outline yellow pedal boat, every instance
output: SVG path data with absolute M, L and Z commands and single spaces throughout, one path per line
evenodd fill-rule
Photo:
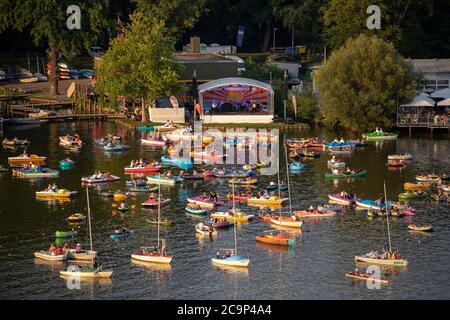
M 36 192 L 36 197 L 42 198 L 65 199 L 69 198 L 73 195 L 77 193 L 75 192 L 64 189 L 60 189 L 56 191 L 47 191 L 49 190 L 40 191 Z

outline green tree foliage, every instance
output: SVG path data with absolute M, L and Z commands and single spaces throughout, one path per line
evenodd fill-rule
M 179 36 L 187 29 L 192 29 L 205 9 L 206 0 L 194 0 L 196 1 L 188 0 L 132 0 L 137 3 L 137 9 L 149 16 L 151 19 L 155 19 L 160 21 L 164 21 L 168 32 L 175 36 Z
M 393 42 L 397 49 L 403 54 L 413 57 L 418 55 L 418 52 L 428 52 L 427 48 L 430 43 L 430 35 L 435 34 L 435 30 L 427 28 L 427 24 L 438 19 L 442 23 L 447 23 L 449 17 L 447 11 L 445 19 L 442 12 L 438 13 L 435 9 L 439 7 L 444 9 L 444 4 L 441 4 L 442 0 L 433 0 L 429 1 L 415 0 L 330 0 L 327 6 L 322 8 L 323 13 L 324 35 L 329 46 L 334 49 L 338 49 L 350 38 L 356 38 L 359 34 L 364 33 L 368 35 L 375 35 L 388 41 Z M 369 5 L 376 5 L 380 7 L 381 11 L 381 30 L 376 29 L 372 30 L 368 29 L 366 23 L 369 16 L 366 11 Z
M 319 108 L 318 110 L 317 104 L 313 95 L 311 91 L 303 92 L 296 91 L 292 91 L 292 94 L 296 97 L 297 113 L 297 120 L 301 122 L 313 122 L 317 117 L 319 113 Z M 295 115 L 293 103 L 291 98 L 289 101 L 289 106 L 291 110 L 291 116 Z
M 322 18 L 321 8 L 329 1 L 327 0 L 270 0 L 270 1 L 274 16 L 279 20 L 286 29 L 291 31 L 294 27 L 296 41 L 299 41 L 303 44 L 316 46 L 321 44 Z
M 112 27 L 112 22 L 108 18 L 108 0 L 93 0 L 77 1 L 76 4 L 81 8 L 81 29 L 77 29 L 69 30 L 66 23 L 68 18 L 66 11 L 69 6 L 75 3 L 71 0 L 0 0 L 0 33 L 10 27 L 21 32 L 29 31 L 31 35 L 35 45 L 45 45 L 49 48 L 48 52 L 53 71 L 51 79 L 52 83 L 50 93 L 52 95 L 58 95 L 58 86 L 56 74 L 56 62 L 58 53 L 61 52 L 67 54 L 72 53 L 84 48 L 88 48 L 93 45 L 103 36 L 107 36 Z
M 385 127 L 392 126 L 398 101 L 400 103 L 409 101 L 415 93 L 416 81 L 411 64 L 404 60 L 391 43 L 387 43 L 375 36 L 370 37 L 362 34 L 356 39 L 349 39 L 345 46 L 335 52 L 327 62 L 319 71 L 317 75 L 317 82 L 326 123 L 333 125 L 339 125 L 357 131 L 374 128 L 378 126 Z
M 96 87 L 99 93 L 109 95 L 111 102 L 116 102 L 119 95 L 139 99 L 143 98 L 152 102 L 164 96 L 169 96 L 177 92 L 179 88 L 177 81 L 179 77 L 179 66 L 173 61 L 174 47 L 174 40 L 168 33 L 163 22 L 157 19 L 152 19 L 138 11 L 131 16 L 131 23 L 125 29 L 123 34 L 112 40 L 110 48 L 103 57 L 98 73 L 98 81 Z

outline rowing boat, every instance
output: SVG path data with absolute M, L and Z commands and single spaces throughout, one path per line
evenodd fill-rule
M 191 206 L 188 205 L 185 209 L 189 214 L 197 216 L 206 216 L 208 213 L 208 211 L 203 209 L 200 206 L 199 208 Z
M 328 195 L 330 202 L 331 202 L 340 204 L 346 206 L 350 206 L 358 200 L 362 200 L 360 198 L 354 197 L 351 198 L 343 197 L 339 194 L 330 194 Z
M 364 140 L 391 140 L 396 139 L 398 138 L 398 134 L 394 133 L 389 133 L 379 132 L 375 131 L 375 132 L 364 133 L 362 136 Z
M 416 181 L 430 183 L 438 183 L 440 182 L 442 177 L 441 176 L 432 174 L 433 175 L 418 175 L 415 177 Z
M 8 157 L 8 164 L 12 166 L 21 165 L 25 165 L 34 164 L 39 165 L 43 164 L 46 160 L 47 158 L 45 157 L 34 155 L 33 154 L 29 156 L 27 155 L 23 155 L 15 157 Z
M 111 237 L 109 238 L 114 239 L 118 239 L 130 236 L 134 231 L 133 230 L 129 230 L 126 232 L 121 232 L 123 231 L 117 232 L 118 230 L 113 234 L 109 236 Z
M 428 190 L 431 186 L 430 184 L 426 183 L 404 183 L 404 189 L 407 191 L 413 191 Z
M 160 175 L 154 175 L 152 176 L 148 176 L 147 179 L 148 184 L 153 184 L 170 185 L 172 186 L 182 182 L 183 180 L 183 178 L 177 177 L 168 178 Z
M 321 218 L 332 217 L 336 215 L 336 212 L 325 208 L 321 208 L 321 209 L 309 211 L 303 210 L 305 211 L 294 211 L 293 214 L 299 218 Z
M 281 198 L 277 196 L 272 196 L 268 198 L 248 198 L 247 200 L 247 204 L 250 205 L 257 205 L 276 206 L 280 206 L 284 205 L 288 202 L 289 198 Z
M 45 198 L 69 198 L 73 195 L 77 193 L 78 192 L 71 191 L 64 189 L 60 189 L 56 191 L 50 190 L 39 191 L 35 193 L 36 197 Z
M 72 222 L 77 222 L 84 221 L 86 218 L 86 216 L 80 213 L 76 213 L 72 215 L 67 218 L 67 221 Z
M 301 228 L 304 222 L 296 218 L 295 219 L 292 217 L 282 217 L 278 216 L 271 219 L 270 220 L 271 223 L 282 227 L 297 228 Z
M 195 196 L 193 197 L 187 197 L 187 201 L 190 203 L 192 203 L 197 204 L 203 208 L 208 208 L 212 209 L 216 206 L 222 205 L 225 203 L 222 201 L 214 201 L 208 198 L 204 198 L 203 196 Z
M 22 140 L 15 138 L 11 140 L 10 140 L 6 138 L 2 141 L 2 145 L 7 146 L 25 146 L 30 144 L 30 141 L 26 139 Z
M 154 166 L 151 164 L 150 164 L 143 167 L 125 167 L 124 170 L 125 173 L 134 174 L 141 174 L 154 173 L 159 171 L 162 167 L 160 166 Z
M 164 220 L 156 220 L 146 219 L 146 222 L 153 225 L 170 226 L 172 225 L 172 220 L 168 220 L 167 218 Z
M 242 185 L 252 185 L 257 184 L 257 179 L 254 179 L 248 178 L 246 179 L 231 179 L 229 182 L 229 184 Z
M 211 236 L 209 237 L 217 236 L 217 230 L 215 230 L 215 228 L 208 225 L 202 224 L 204 223 L 200 223 L 195 226 L 195 228 L 197 233 L 204 236 Z
M 49 261 L 63 261 L 67 259 L 67 254 L 61 254 L 57 255 L 53 253 L 46 251 L 39 251 L 34 253 L 34 256 L 37 258 Z
M 256 237 L 256 241 L 268 244 L 279 245 L 283 245 L 287 246 L 290 245 L 294 245 L 296 241 L 294 236 L 293 236 L 289 233 L 285 232 L 281 230 L 269 230 L 271 231 L 266 231 Z
M 160 202 L 158 198 L 154 199 L 150 199 L 141 204 L 143 208 L 155 208 L 159 206 L 157 205 L 164 206 L 170 203 L 172 201 L 169 199 L 161 198 L 161 200 Z
M 247 214 L 238 210 L 237 209 L 234 213 L 232 210 L 225 212 L 216 212 L 210 216 L 212 217 L 210 218 L 215 218 L 215 219 L 231 221 L 242 222 L 248 222 L 254 219 L 256 217 L 255 216 L 251 214 Z
M 386 208 L 386 204 L 382 203 L 384 204 L 378 205 L 375 201 L 371 200 L 365 200 L 359 199 L 355 201 L 355 202 L 357 206 L 358 207 L 366 209 L 379 210 L 384 209 Z M 393 204 L 392 203 L 388 203 L 387 205 L 387 209 L 391 209 L 393 208 Z
M 94 175 L 95 176 L 85 177 L 84 177 L 80 180 L 84 183 L 90 184 L 103 183 L 110 183 L 115 182 L 120 180 L 120 177 L 112 175 L 103 175 L 100 177 L 98 177 Z
M 355 256 L 355 262 L 365 262 L 371 264 L 378 265 L 395 266 L 402 267 L 406 267 L 408 264 L 407 260 L 403 259 L 382 259 L 372 258 L 361 256 Z
M 366 175 L 367 174 L 367 170 L 360 170 L 360 171 L 353 173 L 345 174 L 347 173 L 340 173 L 336 174 L 332 173 L 325 173 L 325 178 L 328 179 L 334 179 L 345 178 L 362 177 Z
M 407 154 L 397 155 L 388 155 L 388 159 L 391 160 L 410 160 L 414 157 L 410 154 L 406 153 Z
M 59 171 L 48 168 L 44 168 L 40 167 L 42 168 L 33 169 L 17 170 L 13 170 L 13 175 L 18 177 L 25 178 L 55 178 L 59 176 Z
M 400 193 L 399 195 L 399 199 L 400 201 L 405 200 L 422 200 L 428 197 L 428 193 L 421 191 L 407 191 L 403 193 Z
M 83 267 L 72 265 L 65 270 L 60 271 L 60 276 L 63 277 L 70 277 L 70 279 L 87 278 L 110 278 L 112 275 L 113 271 L 111 270 L 104 270 L 101 268 Z
M 433 231 L 433 227 L 431 225 L 419 226 L 418 226 L 414 224 L 410 224 L 409 226 L 408 224 L 408 229 L 414 231 L 427 232 L 431 232 Z
M 378 283 L 386 285 L 390 282 L 389 281 L 385 279 L 380 279 L 372 277 L 370 274 L 366 273 L 360 273 L 348 272 L 347 274 L 346 272 L 346 277 L 353 278 L 351 279 L 361 280 L 369 282 Z
M 405 160 L 389 160 L 386 165 L 390 168 L 402 168 L 406 167 L 407 163 Z

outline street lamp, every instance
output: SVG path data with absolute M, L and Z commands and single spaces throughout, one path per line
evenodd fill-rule
M 276 34 L 277 28 L 273 28 L 273 53 L 275 53 L 276 39 Z

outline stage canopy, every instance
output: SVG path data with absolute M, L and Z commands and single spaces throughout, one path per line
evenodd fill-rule
M 203 84 L 198 87 L 199 97 L 200 102 L 204 114 L 249 114 L 273 114 L 274 98 L 274 91 L 270 85 L 256 80 L 244 78 L 222 78 Z

